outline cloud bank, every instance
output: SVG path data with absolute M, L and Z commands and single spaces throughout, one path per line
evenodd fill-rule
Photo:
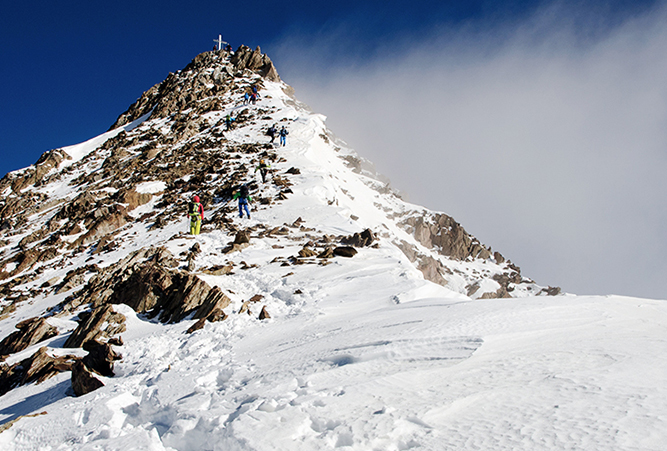
M 364 54 L 349 40 L 360 36 L 343 21 L 314 36 L 290 35 L 273 51 L 282 77 L 296 88 L 299 98 L 328 116 L 328 126 L 392 180 L 392 185 L 406 193 L 411 201 L 450 214 L 470 232 L 521 266 L 525 274 L 540 283 L 561 286 L 565 291 L 580 294 L 618 294 L 667 299 L 666 261 L 667 185 L 667 14 L 663 5 L 618 20 L 553 4 L 522 20 L 485 27 L 477 22 L 433 29 L 415 38 L 404 35 L 382 43 Z M 350 48 L 350 57 L 345 59 L 344 48 Z

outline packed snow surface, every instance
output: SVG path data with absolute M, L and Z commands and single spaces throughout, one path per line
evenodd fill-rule
M 220 251 L 234 239 L 218 229 L 193 237 L 178 234 L 188 228 L 186 216 L 153 233 L 143 224 L 133 225 L 118 237 L 134 237 L 117 250 L 97 255 L 94 262 L 103 268 L 143 246 L 165 245 L 177 256 L 196 242 L 202 247 L 198 267 L 214 265 L 229 257 L 235 264 L 234 275 L 199 277 L 230 294 L 229 318 L 187 335 L 193 320 L 167 325 L 146 318 L 122 304 L 114 307 L 128 318 L 114 378 L 102 378 L 105 386 L 79 398 L 72 396 L 68 372 L 41 383 L 19 387 L 0 397 L 0 425 L 14 423 L 0 434 L 1 451 L 101 450 L 256 451 L 371 450 L 663 450 L 667 441 L 667 302 L 611 296 L 550 296 L 477 300 L 428 281 L 390 240 L 382 236 L 377 247 L 362 248 L 353 259 L 335 258 L 327 265 L 280 266 L 269 261 L 297 253 L 303 244 L 295 243 L 292 249 L 268 238 L 252 241 L 248 248 L 221 258 Z M 252 211 L 252 220 L 233 219 L 239 224 L 283 225 L 301 217 L 307 226 L 331 234 L 352 234 L 368 226 L 394 237 L 415 241 L 383 212 L 397 209 L 347 168 L 324 138 L 324 117 L 293 109 L 277 83 L 268 83 L 260 104 L 279 108 L 272 121 L 289 120 L 288 146 L 279 150 L 285 161 L 273 165 L 276 172 L 298 167 L 291 196 L 282 204 Z M 23 304 L 14 316 L 0 323 L 1 337 L 7 336 L 19 320 L 39 315 L 65 298 L 66 293 Z M 46 344 L 51 354 L 63 353 L 62 344 L 76 324 L 69 318 L 48 319 L 64 333 L 11 357 L 16 363 Z M 272 319 L 257 320 L 259 304 L 250 305 L 251 314 L 238 313 L 243 301 L 260 292 Z M 119 130 L 66 150 L 76 162 Z M 268 141 L 258 130 L 237 129 L 226 136 L 237 142 Z M 166 187 L 162 181 L 148 181 L 136 187 L 139 193 L 159 193 Z M 476 262 L 451 262 L 458 271 L 475 270 Z M 51 193 L 68 193 L 67 182 L 44 188 Z M 135 217 L 154 207 L 152 202 L 136 209 Z M 71 264 L 85 265 L 88 254 Z M 142 119 L 131 126 L 147 126 Z
M 167 326 L 147 322 L 120 308 L 131 320 L 116 377 L 104 380 L 106 387 L 81 398 L 67 397 L 68 376 L 47 380 L 48 388 L 27 387 L 0 397 L 0 411 L 5 421 L 23 414 L 46 411 L 46 415 L 25 418 L 0 435 L 2 450 L 54 449 L 301 450 L 342 448 L 359 450 L 450 449 L 510 450 L 662 450 L 666 439 L 667 365 L 659 356 L 664 353 L 667 310 L 664 302 L 620 297 L 546 297 L 503 300 L 465 301 L 443 298 L 425 298 L 398 304 L 391 301 L 387 286 L 396 274 L 388 274 L 382 257 L 363 262 L 355 273 L 338 274 L 334 266 L 328 279 L 307 280 L 308 274 L 285 284 L 249 274 L 248 283 L 273 283 L 286 304 L 301 304 L 300 314 L 260 323 L 248 316 L 236 316 L 189 335 L 183 332 L 191 323 Z M 293 285 L 320 283 L 315 292 L 290 296 Z

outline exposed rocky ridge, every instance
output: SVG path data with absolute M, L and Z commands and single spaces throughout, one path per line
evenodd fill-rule
M 82 347 L 90 353 L 84 359 L 48 357 L 42 347 L 31 358 L 2 370 L 6 387 L 44 379 L 60 371 L 70 371 L 77 360 L 71 381 L 77 394 L 103 384 L 88 372 L 110 377 L 117 356 L 112 348 L 125 329 L 125 318 L 111 306 L 124 303 L 138 313 L 168 323 L 199 319 L 188 331 L 193 333 L 209 322 L 225 320 L 234 294 L 206 283 L 202 276 L 231 277 L 237 272 L 258 268 L 261 263 L 247 262 L 238 256 L 246 249 L 261 246 L 286 252 L 263 264 L 291 267 L 329 264 L 332 259 L 345 259 L 389 245 L 397 246 L 427 279 L 474 298 L 511 297 L 519 293 L 557 294 L 557 289 L 539 287 L 497 252 L 480 243 L 449 216 L 405 206 L 386 184 L 373 176 L 372 168 L 365 160 L 340 147 L 327 129 L 316 132 L 316 137 L 332 149 L 347 168 L 376 193 L 378 203 L 373 206 L 387 218 L 387 223 L 371 228 L 359 226 L 356 232 L 346 236 L 331 234 L 299 218 L 240 227 L 234 220 L 236 209 L 227 203 L 240 184 L 247 184 L 254 195 L 254 211 L 278 208 L 294 194 L 297 186 L 308 176 L 308 171 L 289 161 L 266 139 L 251 139 L 276 122 L 297 126 L 299 118 L 277 116 L 281 111 L 273 104 L 241 105 L 241 95 L 255 85 L 263 93 L 267 85 L 280 81 L 272 63 L 261 51 L 242 46 L 235 53 L 209 52 L 197 56 L 188 66 L 147 91 L 114 123 L 108 139 L 75 162 L 63 148 L 46 152 L 34 166 L 6 175 L 0 182 L 0 317 L 10 317 L 21 302 L 60 298 L 38 318 L 16 323 L 17 331 L 5 337 L 0 345 L 0 355 L 20 352 L 59 333 L 70 333 L 64 347 Z M 181 246 L 189 237 L 172 229 L 183 219 L 189 199 L 195 192 L 201 197 L 206 213 L 202 234 L 219 233 L 222 241 L 216 256 L 203 254 L 198 243 L 179 253 L 167 249 Z M 251 175 L 260 157 L 271 163 L 270 181 L 261 186 Z M 325 202 L 333 209 L 356 194 L 341 186 Z M 73 330 L 58 330 L 46 322 L 51 316 L 74 319 L 79 325 Z M 231 130 L 227 130 L 222 117 L 229 111 L 237 113 Z M 258 318 L 269 320 L 274 309 L 264 304 Z M 150 118 L 136 128 L 124 127 L 150 113 Z M 150 243 L 137 243 L 136 235 L 141 232 L 149 235 Z M 243 303 L 242 314 L 251 314 L 252 299 Z M 284 104 L 298 109 L 302 107 L 290 99 Z M 354 223 L 360 218 L 350 213 L 349 219 Z M 290 92 L 289 87 L 281 83 L 280 90 Z
M 258 46 L 254 51 L 242 45 L 230 56 L 226 51 L 208 52 L 200 54 L 187 66 L 177 74 L 171 74 L 162 82 L 154 86 L 146 92 L 112 125 L 111 129 L 125 125 L 151 112 L 150 118 L 164 118 L 174 114 L 179 113 L 194 106 L 196 113 L 201 114 L 219 107 L 216 97 L 224 93 L 235 89 L 234 78 L 247 75 L 244 71 L 254 72 L 271 81 L 280 81 L 279 76 L 272 62 L 268 56 L 262 53 Z M 218 61 L 228 61 L 228 64 L 216 65 L 213 70 L 208 70 Z

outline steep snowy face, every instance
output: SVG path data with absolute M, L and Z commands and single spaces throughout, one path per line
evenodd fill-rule
M 1 234 L 0 239 L 0 352 L 8 357 L 0 375 L 0 394 L 28 382 L 45 380 L 62 371 L 72 371 L 74 392 L 96 388 L 87 369 L 107 377 L 113 374 L 113 362 L 121 357 L 114 352 L 127 328 L 126 316 L 110 306 L 168 323 L 198 320 L 191 332 L 209 322 L 235 322 L 234 315 L 261 312 L 260 318 L 286 318 L 327 309 L 349 296 L 339 287 L 348 284 L 377 302 L 401 303 L 432 296 L 461 299 L 557 294 L 558 289 L 542 288 L 520 274 L 520 269 L 470 235 L 451 217 L 404 202 L 373 171 L 372 166 L 326 129 L 324 117 L 314 113 L 295 99 L 291 88 L 281 81 L 268 56 L 241 46 L 235 53 L 210 52 L 199 55 L 192 63 L 143 94 L 106 133 L 81 144 L 46 152 L 34 166 L 8 174 L 0 183 Z M 197 194 L 205 211 L 200 235 L 189 235 L 188 207 Z M 251 218 L 245 217 L 233 197 L 242 185 L 249 187 Z

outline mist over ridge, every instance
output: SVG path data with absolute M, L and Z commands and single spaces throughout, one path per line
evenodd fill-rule
M 343 22 L 310 39 L 286 37 L 273 53 L 282 77 L 296 88 L 298 97 L 327 116 L 330 128 L 370 161 L 413 201 L 454 215 L 482 239 L 502 249 L 511 249 L 515 258 L 546 282 L 561 284 L 566 291 L 581 293 L 613 293 L 660 298 L 665 297 L 664 226 L 665 214 L 664 149 L 667 142 L 666 92 L 663 81 L 667 68 L 667 42 L 665 6 L 661 4 L 619 17 L 553 4 L 518 22 L 485 27 L 472 23 L 450 28 L 434 28 L 430 34 L 411 41 L 411 36 L 398 36 L 365 55 L 355 53 L 355 41 L 345 39 L 350 28 Z M 350 59 L 338 56 L 350 48 Z

